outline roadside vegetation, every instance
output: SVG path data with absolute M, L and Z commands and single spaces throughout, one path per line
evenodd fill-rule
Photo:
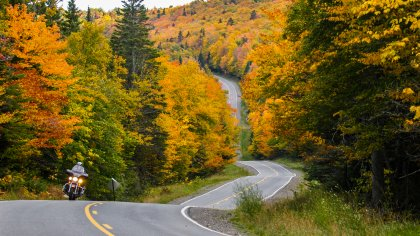
M 316 181 L 313 181 L 302 185 L 299 191 L 295 192 L 295 197 L 291 199 L 282 200 L 275 202 L 264 203 L 261 194 L 257 188 L 244 186 L 238 188 L 237 193 L 237 208 L 234 212 L 233 222 L 241 229 L 252 235 L 278 236 L 279 235 L 370 235 L 374 236 L 379 235 L 418 235 L 420 231 L 420 222 L 411 215 L 393 213 L 391 210 L 387 211 L 378 212 L 366 207 L 358 201 L 357 196 L 350 193 L 343 193 L 339 194 L 327 190 Z M 303 170 L 304 166 L 303 162 L 292 158 L 280 158 L 275 161 L 291 169 L 299 170 Z
M 245 101 L 241 101 L 241 119 L 239 127 L 240 127 L 240 139 L 241 159 L 245 161 L 253 159 L 251 154 L 248 149 L 249 145 L 250 147 L 252 137 L 252 133 L 249 125 L 247 119 L 248 113 L 247 115 L 248 111 Z
M 305 160 L 307 179 L 319 182 L 328 189 L 333 189 L 336 193 L 349 192 L 355 193 L 364 206 L 379 209 L 390 208 L 398 212 L 405 211 L 420 212 L 420 129 L 420 53 L 419 42 L 420 18 L 418 12 L 420 1 L 354 0 L 295 0 L 290 5 L 278 4 L 267 12 L 273 24 L 272 32 L 260 34 L 261 40 L 247 57 L 252 63 L 251 69 L 242 80 L 243 98 L 249 109 L 249 121 L 252 133 L 252 142 L 249 150 L 256 159 L 272 159 L 281 155 L 292 155 Z
M 29 189 L 25 187 L 21 187 L 5 192 L 0 192 L 0 201 L 5 200 L 61 200 L 65 199 L 62 190 L 62 186 L 56 185 L 48 185 L 50 186 L 45 186 L 42 191 L 28 190 Z
M 198 177 L 189 181 L 185 183 L 179 183 L 170 185 L 155 187 L 151 188 L 149 192 L 144 196 L 136 200 L 137 201 L 151 203 L 168 203 L 176 199 L 181 198 L 187 196 L 194 195 L 201 192 L 205 189 L 211 188 L 213 186 L 242 177 L 250 175 L 250 173 L 242 168 L 236 166 L 236 165 L 231 164 L 226 166 L 224 170 L 218 173 L 206 178 L 200 178 Z
M 288 156 L 283 156 L 280 158 L 274 159 L 273 161 L 280 164 L 292 169 L 300 171 L 304 171 L 305 166 L 303 161 L 300 159 L 294 157 Z
M 408 216 L 398 215 L 391 213 L 375 213 L 369 209 L 361 207 L 347 195 L 340 195 L 327 191 L 314 188 L 311 188 L 296 195 L 294 199 L 280 201 L 275 203 L 261 204 L 255 196 L 255 193 L 251 191 L 247 194 L 242 194 L 240 204 L 235 212 L 234 222 L 242 229 L 246 231 L 251 235 L 271 235 L 275 236 L 282 235 L 370 235 L 374 236 L 379 235 L 418 235 L 420 231 L 420 222 L 414 221 Z

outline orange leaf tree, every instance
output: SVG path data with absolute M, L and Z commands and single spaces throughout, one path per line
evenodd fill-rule
M 13 58 L 8 64 L 16 78 L 11 84 L 19 87 L 22 96 L 24 100 L 21 104 L 21 109 L 19 112 L 22 118 L 22 124 L 30 126 L 34 133 L 27 144 L 36 148 L 51 148 L 58 151 L 64 146 L 72 141 L 71 136 L 75 126 L 77 119 L 73 117 L 67 117 L 62 114 L 62 110 L 67 102 L 67 87 L 75 81 L 70 77 L 72 68 L 66 61 L 66 54 L 62 52 L 66 47 L 66 41 L 61 41 L 58 26 L 47 27 L 44 19 L 42 16 L 35 20 L 35 14 L 27 13 L 26 5 L 15 5 L 17 6 L 7 8 L 8 19 L 6 22 L 8 29 L 6 35 L 11 42 L 11 47 L 10 52 Z

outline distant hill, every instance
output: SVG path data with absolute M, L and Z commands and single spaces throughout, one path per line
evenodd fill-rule
M 155 41 L 157 46 L 170 56 L 172 60 L 176 60 L 185 61 L 193 58 L 199 61 L 202 66 L 208 66 L 213 70 L 231 74 L 240 77 L 248 70 L 251 64 L 246 57 L 252 49 L 259 41 L 259 35 L 263 33 L 269 33 L 273 27 L 271 22 L 265 13 L 292 1 L 282 0 L 215 0 L 203 1 L 197 0 L 185 6 L 163 9 L 153 9 L 149 11 L 150 22 L 154 28 L 150 33 L 150 37 Z

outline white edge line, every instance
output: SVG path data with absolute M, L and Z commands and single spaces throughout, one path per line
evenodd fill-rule
M 225 186 L 239 180 L 243 178 L 247 178 L 252 176 L 249 176 L 245 177 L 239 178 L 229 182 L 222 185 L 217 188 L 214 189 L 201 195 L 195 197 L 184 202 L 178 205 L 183 205 L 189 202 L 206 195 L 210 193 L 220 189 Z M 251 166 L 241 162 L 237 162 L 239 163 L 250 167 L 256 170 L 259 173 L 256 175 L 253 176 L 259 176 L 261 173 L 255 168 Z
M 268 161 L 264 161 L 267 163 L 275 164 L 276 165 L 290 173 L 293 177 L 294 177 L 297 175 L 286 168 L 284 167 L 280 164 Z
M 264 200 L 266 200 L 272 197 L 276 194 L 282 189 L 289 184 L 291 180 L 295 177 L 297 176 L 295 175 L 297 174 L 293 173 L 287 169 L 280 165 L 276 163 L 273 163 L 279 166 L 283 169 L 292 174 L 287 182 L 279 188 L 272 194 L 264 198 Z M 268 161 L 266 162 L 271 163 L 273 162 L 269 162 Z
M 296 176 L 291 176 L 287 182 L 278 189 L 272 194 L 264 198 L 264 200 L 266 200 L 272 197 L 278 192 L 290 183 L 290 181 Z
M 234 182 L 238 180 L 239 179 L 235 179 L 235 180 L 229 182 L 222 185 L 217 188 L 203 194 L 195 197 L 184 202 L 178 205 L 183 205 L 187 203 L 188 202 L 189 202 L 198 198 L 206 195 L 217 190 L 218 190 L 223 187 Z
M 249 167 L 250 167 L 258 172 L 258 174 L 256 175 L 253 176 L 255 177 L 260 176 L 261 175 L 260 171 L 256 168 L 252 166 L 245 163 L 246 162 L 238 161 L 239 164 L 245 165 Z M 247 161 L 250 162 L 252 161 Z
M 185 218 L 196 225 L 204 229 L 220 235 L 227 236 L 231 236 L 231 235 L 216 231 L 206 227 L 200 224 L 196 221 L 189 217 L 187 213 L 186 212 L 190 207 L 191 209 L 191 206 L 188 206 L 184 207 L 181 211 L 181 212 L 184 217 Z
M 202 225 L 188 216 L 189 215 L 185 212 L 190 208 L 192 208 L 192 206 L 185 206 L 181 211 L 182 216 L 194 224 L 204 229 L 217 234 L 225 236 L 233 236 L 231 235 L 216 231 Z M 297 174 L 293 173 L 282 166 L 276 163 L 273 163 L 279 166 L 283 169 L 292 174 L 293 174 L 286 183 L 279 188 L 272 194 L 264 198 L 264 200 L 266 200 L 272 197 L 278 192 L 290 183 L 290 182 L 296 175 Z M 235 180 L 227 183 L 213 190 L 202 195 L 198 196 L 180 204 L 181 205 L 182 205 L 194 199 L 205 195 L 216 190 L 221 188 L 226 185 L 235 181 L 239 179 Z M 249 167 L 254 168 L 258 173 L 257 177 L 261 174 L 257 169 L 251 166 L 241 162 L 238 162 L 238 163 L 249 166 Z M 273 162 L 268 162 L 271 163 Z

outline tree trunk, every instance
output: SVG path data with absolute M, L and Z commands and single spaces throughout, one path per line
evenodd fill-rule
M 384 177 L 384 163 L 385 165 L 384 156 L 384 151 L 382 150 L 378 150 L 373 152 L 371 156 L 372 174 L 372 206 L 375 208 L 380 208 L 383 201 L 384 195 L 385 184 Z

